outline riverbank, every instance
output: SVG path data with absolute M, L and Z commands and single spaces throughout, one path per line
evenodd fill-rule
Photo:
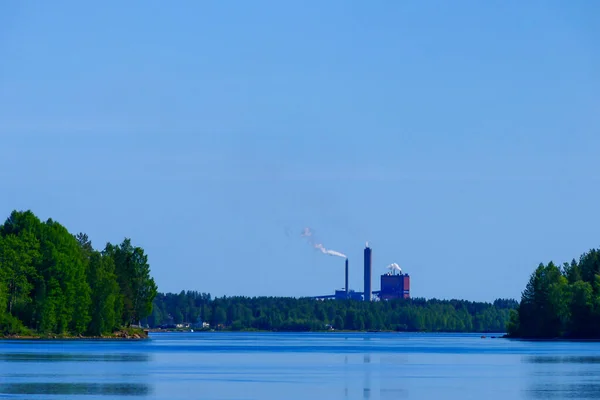
M 5 335 L 0 335 L 0 340 L 144 340 L 149 338 L 148 331 L 140 328 L 124 328 L 109 335 L 91 336 L 64 334 L 43 334 L 33 333 L 21 335 L 17 334 Z

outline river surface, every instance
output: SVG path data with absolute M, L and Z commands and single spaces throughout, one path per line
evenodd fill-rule
M 325 334 L 220 333 L 159 333 L 144 341 L 0 341 L 0 398 L 55 399 L 97 399 L 142 397 L 158 399 L 470 399 L 600 399 L 600 343 L 580 342 L 528 342 L 458 334 L 394 334 L 380 333 L 358 334 L 335 333 Z

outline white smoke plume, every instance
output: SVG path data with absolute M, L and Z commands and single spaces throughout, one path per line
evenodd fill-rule
M 312 246 L 320 251 L 324 254 L 345 258 L 348 257 L 343 253 L 325 248 L 323 244 L 315 242 L 313 233 L 311 229 L 307 227 L 302 230 L 301 236 L 306 238 Z
M 304 228 L 301 234 L 302 237 L 311 237 L 313 234 L 310 228 L 306 227 L 307 228 Z
M 396 263 L 393 263 L 387 266 L 387 268 L 391 271 L 399 271 L 397 272 L 402 273 L 402 270 L 400 266 Z

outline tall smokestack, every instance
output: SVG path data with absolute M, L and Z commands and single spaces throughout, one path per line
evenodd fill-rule
M 364 301 L 371 301 L 372 293 L 371 280 L 372 272 L 371 274 L 372 268 L 372 251 L 367 242 L 364 252 Z
M 348 260 L 346 257 L 345 264 L 345 290 L 346 298 L 348 298 L 349 292 L 349 271 Z

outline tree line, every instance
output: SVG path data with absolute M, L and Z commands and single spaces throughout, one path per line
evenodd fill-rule
M 516 300 L 500 299 L 490 303 L 450 300 L 401 299 L 386 301 L 366 302 L 347 300 L 318 300 L 307 298 L 261 297 L 233 297 L 211 298 L 210 294 L 189 291 L 177 293 L 160 293 L 154 298 L 152 314 L 143 322 L 152 328 L 167 327 L 187 323 L 198 326 L 205 321 L 214 329 L 284 331 L 319 331 L 331 328 L 339 330 L 380 330 L 446 332 L 505 332 L 510 313 L 517 305 Z
M 499 299 L 491 303 L 450 300 L 401 299 L 390 301 L 367 302 L 275 297 L 228 297 L 212 298 L 209 294 L 197 292 L 159 293 L 150 272 L 147 254 L 127 238 L 118 245 L 107 243 L 102 250 L 95 250 L 88 236 L 84 233 L 72 234 L 62 225 L 51 219 L 43 222 L 30 211 L 14 211 L 0 227 L 0 335 L 19 334 L 63 334 L 96 336 L 113 332 L 123 327 L 141 323 L 153 327 L 183 323 L 206 322 L 214 329 L 286 331 L 318 331 L 331 328 L 339 330 L 381 330 L 447 332 L 504 332 L 512 310 L 518 305 L 515 300 Z M 586 285 L 589 275 L 600 282 L 597 274 L 581 264 L 561 272 L 576 290 L 572 309 L 582 315 L 597 315 L 596 304 L 590 309 L 586 308 L 588 299 L 597 299 L 598 283 Z M 523 308 L 523 301 L 518 312 L 513 314 L 512 328 Z M 544 272 L 544 283 L 548 280 L 552 272 Z M 555 296 L 557 290 L 553 285 L 549 297 Z M 518 329 L 526 329 L 526 323 L 518 323 Z
M 134 246 L 127 237 L 120 245 L 107 244 L 102 251 L 95 250 L 88 236 L 82 232 L 74 236 L 64 227 L 52 219 L 42 222 L 30 211 L 19 212 L 14 211 L 0 227 L 0 334 L 26 334 L 34 332 L 48 334 L 99 335 L 113 332 L 124 326 L 138 323 L 151 313 L 152 302 L 157 292 L 156 284 L 151 276 L 147 256 L 142 248 Z
M 578 261 L 574 259 L 569 263 L 565 263 L 561 266 L 555 265 L 552 261 L 547 264 L 540 264 L 532 274 L 522 294 L 521 301 L 517 309 L 512 313 L 508 327 L 508 333 L 510 337 L 530 338 L 570 338 L 579 339 L 588 338 L 593 339 L 600 338 L 600 251 L 595 248 L 581 255 Z

